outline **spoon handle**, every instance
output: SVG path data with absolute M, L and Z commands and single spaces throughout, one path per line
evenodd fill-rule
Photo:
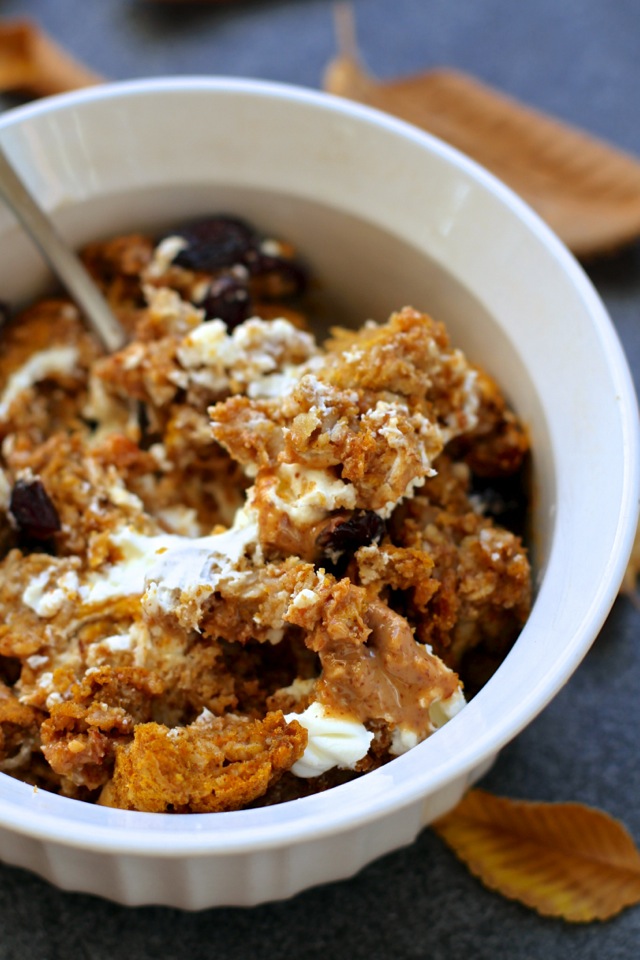
M 58 278 L 86 317 L 88 323 L 107 351 L 112 352 L 123 347 L 127 339 L 124 330 L 79 258 L 61 237 L 50 220 L 36 202 L 22 181 L 0 145 L 0 193 L 36 244 Z

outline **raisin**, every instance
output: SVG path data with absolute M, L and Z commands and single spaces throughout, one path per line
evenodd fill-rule
M 152 444 L 153 440 L 150 434 L 150 421 L 147 406 L 145 402 L 138 400 L 136 408 L 136 418 L 140 436 L 138 445 L 141 450 L 148 450 Z
M 179 235 L 187 244 L 186 248 L 180 251 L 173 260 L 174 264 L 193 271 L 212 272 L 237 263 L 243 263 L 249 252 L 259 245 L 259 236 L 253 228 L 243 220 L 225 215 L 218 215 L 189 223 L 173 231 L 173 235 Z
M 264 253 L 258 250 L 251 250 L 246 254 L 245 262 L 254 280 L 254 286 L 259 296 L 265 299 L 294 298 L 302 295 L 308 287 L 308 273 L 305 267 L 298 261 L 292 258 L 283 257 Z
M 369 545 L 380 540 L 386 531 L 385 521 L 374 512 L 366 510 L 357 510 L 351 516 L 334 518 L 317 537 L 316 544 L 324 557 L 334 564 L 345 554 L 352 556 L 358 548 Z
M 17 480 L 12 490 L 9 507 L 9 511 L 20 533 L 31 539 L 40 540 L 48 539 L 61 529 L 59 514 L 40 480 L 36 478 L 32 480 Z
M 252 306 L 248 288 L 248 276 L 244 268 L 239 267 L 234 270 L 227 271 L 220 274 L 214 279 L 201 305 L 205 309 L 206 319 L 221 319 L 230 330 L 245 320 L 251 315 Z
M 12 687 L 20 677 L 22 665 L 21 661 L 16 658 L 0 655 L 0 685 L 4 684 L 9 687 Z

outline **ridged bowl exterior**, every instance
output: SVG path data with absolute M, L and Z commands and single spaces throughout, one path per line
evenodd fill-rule
M 267 901 L 285 899 L 310 887 L 349 878 L 375 859 L 412 842 L 423 827 L 455 806 L 467 788 L 487 767 L 483 764 L 482 769 L 452 782 L 426 799 L 415 802 L 401 811 L 332 835 L 308 839 L 294 844 L 216 856 L 143 856 L 75 848 L 58 843 L 55 839 L 43 840 L 0 828 L 0 854 L 5 862 L 31 871 L 62 889 L 96 895 L 127 906 L 165 905 L 192 911 L 217 906 L 252 906 Z

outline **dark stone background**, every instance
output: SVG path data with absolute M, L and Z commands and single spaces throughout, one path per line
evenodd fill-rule
M 128 960 L 216 958 L 370 960 L 417 957 L 433 960 L 553 960 L 633 960 L 640 956 L 640 906 L 608 922 L 579 927 L 544 918 L 483 888 L 427 829 L 410 848 L 388 855 L 348 881 L 303 893 L 291 901 L 244 909 L 216 909 L 194 914 L 156 907 L 128 909 L 86 896 L 61 892 L 22 870 L 0 865 L 0 960 L 100 960 L 120 956 Z M 539 0 L 535 3 L 489 0 L 355 0 L 359 40 L 366 63 L 383 78 L 445 65 L 461 68 L 532 105 L 557 115 L 639 156 L 640 22 L 638 0 Z M 320 87 L 324 67 L 335 50 L 330 0 L 250 0 L 227 5 L 154 3 L 146 0 L 3 0 L 0 17 L 35 17 L 53 36 L 92 67 L 112 79 L 171 74 L 241 75 Z M 621 818 L 640 842 L 640 763 L 638 759 L 640 654 L 640 611 L 622 597 L 580 669 L 552 704 L 504 751 L 483 786 L 501 795 L 553 801 L 577 800 L 596 805 Z M 640 372 L 640 244 L 586 267 L 611 313 L 638 379 Z M 4 96 L 0 106 L 6 109 L 18 101 Z

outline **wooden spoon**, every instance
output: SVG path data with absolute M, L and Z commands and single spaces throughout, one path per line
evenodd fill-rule
M 612 251 L 640 236 L 640 161 L 580 131 L 522 105 L 459 71 L 438 69 L 397 81 L 379 82 L 359 64 L 349 7 L 339 5 L 336 14 L 340 54 L 327 68 L 324 83 L 325 90 L 375 107 L 416 125 L 450 143 L 489 169 L 525 199 L 546 221 L 576 255 L 585 258 Z

